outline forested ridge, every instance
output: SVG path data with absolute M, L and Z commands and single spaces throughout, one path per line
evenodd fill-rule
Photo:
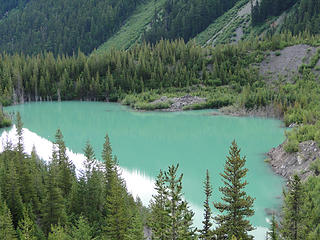
M 312 34 L 319 34 L 320 32 L 319 20 L 320 20 L 320 0 L 277 0 L 275 1 L 265 0 L 255 2 L 252 12 L 252 24 L 255 25 L 262 24 L 270 17 L 274 16 L 278 16 L 282 14 L 288 10 L 288 14 L 286 15 L 281 27 L 281 31 L 289 31 L 296 35 L 306 31 L 310 32 Z
M 303 31 L 308 31 L 313 34 L 319 34 L 320 32 L 320 27 L 319 23 L 320 19 L 320 1 L 318 0 L 300 0 L 300 2 L 298 3 L 294 9 L 293 13 L 287 17 L 284 23 L 284 29 L 289 30 L 294 34 L 298 34 L 302 32 Z
M 102 0 L 84 1 L 86 0 L 59 0 L 55 1 L 51 0 L 30 0 L 28 1 L 1 1 L 0 8 L 0 33 L 1 37 L 0 42 L 0 49 L 9 53 L 16 53 L 22 52 L 26 54 L 34 54 L 49 51 L 55 54 L 66 54 L 71 55 L 80 49 L 85 53 L 89 53 L 109 38 L 123 23 L 136 7 L 143 0 L 124 0 L 120 1 L 110 0 L 106 1 Z
M 143 36 L 143 39 L 148 42 L 155 43 L 162 39 L 168 39 L 172 40 L 182 38 L 186 41 L 194 37 L 212 23 L 216 19 L 236 4 L 238 0 L 223 1 L 215 0 L 192 0 L 188 1 L 180 0 L 167 0 L 163 9 L 158 9 L 151 23 L 151 28 L 147 30 Z

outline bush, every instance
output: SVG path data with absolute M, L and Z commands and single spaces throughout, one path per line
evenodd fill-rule
M 280 56 L 281 54 L 281 52 L 280 51 L 276 51 L 275 54 L 276 56 Z
M 0 123 L 0 128 L 8 127 L 11 126 L 12 122 L 11 120 L 7 118 L 3 118 L 1 122 Z
M 298 140 L 294 139 L 288 139 L 287 143 L 284 146 L 285 151 L 289 153 L 291 153 L 298 152 L 299 150 L 299 144 Z

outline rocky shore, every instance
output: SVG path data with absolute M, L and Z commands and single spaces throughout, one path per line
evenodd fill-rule
M 276 111 L 272 105 L 271 105 L 264 107 L 249 109 L 232 105 L 233 106 L 229 106 L 225 107 L 219 109 L 219 112 L 225 115 L 227 115 L 239 117 L 247 116 L 258 117 L 262 117 L 273 118 L 282 119 L 282 114 L 278 111 Z
M 206 102 L 206 99 L 204 98 L 198 97 L 196 96 L 186 95 L 182 97 L 167 98 L 169 97 L 163 96 L 159 99 L 152 102 L 151 104 L 158 104 L 165 103 L 169 102 L 171 104 L 170 107 L 171 108 L 161 109 L 163 111 L 173 112 L 178 111 L 182 111 L 184 107 L 192 105 Z
M 285 143 L 283 143 L 277 147 L 272 149 L 267 153 L 268 161 L 274 172 L 287 179 L 291 176 L 296 173 L 304 180 L 309 176 L 313 174 L 313 170 L 310 170 L 310 166 L 316 159 L 320 159 L 320 149 L 318 145 L 315 141 L 307 141 L 299 144 L 299 151 L 295 153 L 287 153 L 284 148 Z M 230 106 L 219 109 L 219 112 L 212 113 L 212 115 L 218 115 L 222 114 L 227 115 L 240 117 L 244 116 L 263 117 L 282 119 L 282 114 L 274 109 L 272 105 L 260 108 L 247 109 L 235 106 Z M 195 96 L 185 95 L 186 96 L 170 98 L 163 96 L 159 99 L 151 103 L 153 104 L 170 103 L 170 108 L 162 109 L 160 111 L 170 111 L 168 112 L 182 111 L 187 106 L 206 102 L 206 99 Z M 293 125 L 289 127 L 295 127 L 294 123 Z
M 287 153 L 284 149 L 284 143 L 275 148 L 271 149 L 267 154 L 269 158 L 268 160 L 274 172 L 278 174 L 287 179 L 294 174 L 297 173 L 301 178 L 303 180 L 308 179 L 306 178 L 314 173 L 310 169 L 310 165 L 315 161 L 320 158 L 320 149 L 317 143 L 313 141 L 307 141 L 299 144 L 299 152 L 293 153 Z

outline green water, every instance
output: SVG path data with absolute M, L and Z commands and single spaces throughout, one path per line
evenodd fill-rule
M 209 169 L 214 189 L 213 200 L 218 200 L 220 195 L 217 189 L 221 182 L 219 174 L 223 169 L 230 144 L 234 138 L 241 149 L 241 154 L 247 156 L 248 182 L 247 193 L 256 198 L 255 205 L 255 216 L 251 218 L 255 226 L 267 227 L 265 208 L 278 208 L 282 201 L 277 197 L 281 196 L 283 182 L 279 177 L 274 175 L 267 163 L 264 162 L 266 152 L 281 143 L 284 139 L 284 130 L 281 126 L 281 122 L 273 119 L 253 118 L 241 118 L 225 116 L 211 116 L 212 110 L 171 113 L 159 112 L 136 112 L 118 104 L 95 102 L 51 102 L 47 103 L 30 103 L 6 108 L 6 112 L 20 111 L 24 123 L 24 127 L 44 138 L 52 141 L 57 128 L 62 129 L 67 147 L 75 152 L 83 153 L 83 147 L 86 141 L 90 140 L 99 158 L 106 131 L 109 134 L 114 152 L 118 157 L 120 166 L 130 170 L 137 169 L 153 178 L 157 175 L 160 169 L 166 169 L 168 165 L 180 163 L 180 171 L 184 173 L 183 184 L 186 199 L 201 209 L 204 197 L 202 184 L 205 176 L 205 170 Z

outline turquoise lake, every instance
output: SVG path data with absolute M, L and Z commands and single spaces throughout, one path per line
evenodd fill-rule
M 184 173 L 183 182 L 183 190 L 187 199 L 196 213 L 195 224 L 200 225 L 202 214 L 202 203 L 204 199 L 203 184 L 206 168 L 210 172 L 213 189 L 213 196 L 212 201 L 218 201 L 221 196 L 217 188 L 221 185 L 220 171 L 222 172 L 231 142 L 235 139 L 241 149 L 241 155 L 247 158 L 246 166 L 249 170 L 247 178 L 249 184 L 246 189 L 249 195 L 256 198 L 254 206 L 256 214 L 251 219 L 254 226 L 264 229 L 269 226 L 265 209 L 275 209 L 280 208 L 283 183 L 282 179 L 274 174 L 265 160 L 264 154 L 284 141 L 285 137 L 281 121 L 271 119 L 247 117 L 216 116 L 212 114 L 214 110 L 179 112 L 172 113 L 166 112 L 137 112 L 115 103 L 92 102 L 72 102 L 47 102 L 29 103 L 5 108 L 6 112 L 20 111 L 25 128 L 50 141 L 54 141 L 54 136 L 58 127 L 62 130 L 67 147 L 75 153 L 83 153 L 83 147 L 88 139 L 93 146 L 99 159 L 105 134 L 109 134 L 114 154 L 118 157 L 120 166 L 130 171 L 137 171 L 149 179 L 155 179 L 160 169 L 167 169 L 168 165 L 180 163 L 180 173 Z M 134 187 L 144 189 L 143 181 Z M 47 146 L 36 146 L 43 149 Z

